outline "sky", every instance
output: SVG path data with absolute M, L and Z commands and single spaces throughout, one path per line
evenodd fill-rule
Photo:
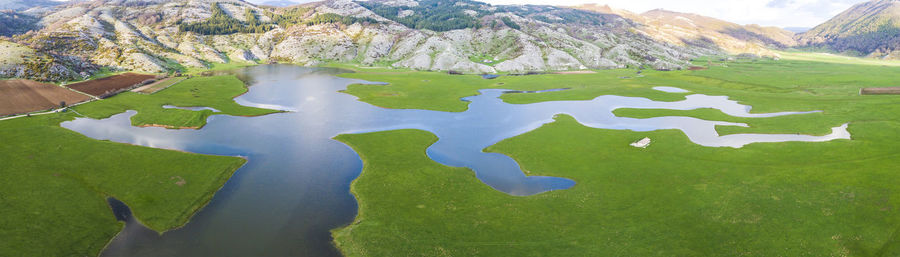
M 654 9 L 660 8 L 672 11 L 694 13 L 741 24 L 757 24 L 766 26 L 789 27 L 814 27 L 853 5 L 868 0 L 480 0 L 492 4 L 531 4 L 554 5 L 577 5 L 589 3 L 607 4 L 614 8 L 627 10 L 638 13 Z M 271 0 L 250 0 L 250 2 L 260 3 Z M 308 0 L 290 0 L 296 2 L 312 2 Z

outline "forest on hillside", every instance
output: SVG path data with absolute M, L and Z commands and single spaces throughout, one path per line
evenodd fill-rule
M 29 31 L 38 29 L 37 23 L 39 19 L 35 17 L 10 10 L 2 10 L 0 13 L 0 36 L 11 36 L 25 33 Z
M 179 26 L 180 31 L 187 32 L 192 32 L 205 35 L 225 35 L 237 33 L 264 33 L 273 29 L 277 26 L 287 28 L 291 26 L 300 24 L 308 26 L 329 23 L 353 24 L 354 23 L 375 23 L 379 22 L 371 18 L 359 18 L 339 15 L 331 13 L 323 14 L 317 14 L 311 17 L 305 17 L 307 10 L 303 8 L 298 8 L 286 10 L 279 14 L 269 12 L 265 13 L 272 18 L 273 22 L 262 22 L 259 18 L 259 14 L 254 10 L 247 8 L 244 14 L 245 22 L 229 16 L 217 3 L 212 3 L 211 8 L 212 14 L 210 18 L 199 22 L 187 23 L 180 23 Z
M 472 28 L 480 28 L 479 18 L 489 13 L 478 8 L 472 8 L 485 4 L 468 1 L 452 1 L 430 0 L 424 0 L 418 2 L 417 6 L 391 6 L 375 2 L 361 1 L 357 3 L 381 16 L 402 24 L 410 28 L 419 29 L 425 29 L 439 32 L 459 29 Z M 475 15 L 470 15 L 465 11 L 475 12 Z

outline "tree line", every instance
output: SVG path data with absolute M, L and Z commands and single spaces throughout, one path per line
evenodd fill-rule
M 418 5 L 413 7 L 401 6 L 392 6 L 386 5 L 376 2 L 357 2 L 361 5 L 381 16 L 402 24 L 410 28 L 421 29 L 426 29 L 439 32 L 459 29 L 472 28 L 480 28 L 481 24 L 477 18 L 483 16 L 488 13 L 479 9 L 473 10 L 464 7 L 473 5 L 477 6 L 481 4 L 470 1 L 423 0 L 418 2 Z M 475 17 L 466 13 L 466 10 L 475 11 L 476 13 Z M 406 14 L 401 16 L 401 11 Z
M 192 32 L 205 35 L 224 35 L 238 33 L 264 33 L 273 29 L 277 26 L 286 28 L 297 24 L 310 25 L 315 25 L 329 23 L 340 23 L 349 25 L 355 23 L 377 23 L 379 22 L 369 17 L 361 18 L 345 16 L 331 13 L 323 14 L 318 14 L 308 19 L 304 18 L 308 10 L 301 8 L 297 8 L 286 11 L 282 14 L 266 13 L 272 18 L 272 22 L 264 22 L 260 20 L 258 15 L 254 10 L 247 8 L 244 14 L 245 21 L 241 21 L 230 16 L 220 7 L 218 3 L 212 3 L 211 8 L 212 14 L 210 18 L 199 22 L 187 23 L 178 23 L 179 29 L 184 32 Z

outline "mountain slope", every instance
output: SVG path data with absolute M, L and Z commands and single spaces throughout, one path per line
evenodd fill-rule
M 37 22 L 39 18 L 24 14 L 10 10 L 0 10 L 0 36 L 10 36 L 18 34 L 21 34 L 34 29 L 38 29 Z
M 472 73 L 513 72 L 644 67 L 665 70 L 684 68 L 690 59 L 700 55 L 721 53 L 719 48 L 701 45 L 677 44 L 655 39 L 639 31 L 639 24 L 619 15 L 548 6 L 495 6 L 468 0 L 441 1 L 433 0 L 412 1 L 376 0 L 357 2 L 346 0 L 331 0 L 284 8 L 259 7 L 240 0 L 98 0 L 47 8 L 30 9 L 27 14 L 39 18 L 40 30 L 13 37 L 15 42 L 46 56 L 28 59 L 31 63 L 12 64 L 0 69 L 0 77 L 27 77 L 45 80 L 63 80 L 83 78 L 102 67 L 149 72 L 165 72 L 228 62 L 287 62 L 313 66 L 327 62 L 344 62 L 425 70 L 451 70 Z
M 641 25 L 636 28 L 641 32 L 652 38 L 674 44 L 699 46 L 705 48 L 719 49 L 732 54 L 753 53 L 751 54 L 771 56 L 775 55 L 769 48 L 784 48 L 793 46 L 797 43 L 793 38 L 793 33 L 783 29 L 772 27 L 763 27 L 756 25 L 748 25 L 744 26 L 729 22 L 709 17 L 694 14 L 674 12 L 658 9 L 639 14 L 635 14 L 627 11 L 614 9 L 607 6 L 590 4 L 577 6 L 575 8 L 602 13 L 616 14 L 634 21 Z
M 798 36 L 801 45 L 817 47 L 825 47 L 838 52 L 845 52 L 890 59 L 900 59 L 900 0 L 876 0 L 855 5 L 824 23 Z

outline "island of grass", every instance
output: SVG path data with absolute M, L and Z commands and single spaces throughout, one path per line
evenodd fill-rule
M 83 114 L 96 118 L 102 118 L 129 110 L 137 110 L 138 114 L 132 119 L 135 125 L 156 124 L 167 127 L 199 127 L 204 125 L 211 111 L 195 111 L 161 108 L 167 104 L 182 106 L 211 106 L 228 115 L 261 115 L 277 111 L 241 106 L 235 103 L 232 98 L 247 91 L 246 87 L 233 76 L 192 78 L 153 95 L 143 95 L 130 92 L 75 107 L 77 111 L 0 121 L 0 151 L 4 163 L 0 167 L 0 205 L 3 211 L 0 220 L 0 256 L 96 256 L 113 237 L 122 229 L 123 223 L 117 221 L 107 203 L 106 198 L 113 197 L 127 204 L 137 219 L 149 228 L 161 233 L 184 225 L 194 213 L 203 207 L 246 160 L 236 157 L 212 156 L 149 148 L 92 139 L 59 126 L 61 122 L 71 120 Z
M 107 118 L 113 115 L 129 110 L 134 110 L 138 112 L 131 120 L 134 126 L 154 126 L 170 128 L 186 128 L 197 129 L 204 126 L 208 117 L 215 114 L 225 114 L 239 116 L 258 116 L 278 112 L 273 110 L 242 106 L 233 101 L 233 98 L 248 92 L 242 81 L 231 75 L 224 76 L 196 77 L 183 81 L 174 86 L 150 95 L 131 92 L 125 92 L 106 100 L 81 105 L 75 108 L 81 114 L 97 119 Z M 210 107 L 219 111 L 218 113 L 211 110 L 195 111 L 180 109 L 173 109 L 161 108 L 165 105 L 171 105 L 181 107 Z
M 362 101 L 381 107 L 397 109 L 419 109 L 454 112 L 466 111 L 468 103 L 459 99 L 478 94 L 479 89 L 505 89 L 531 91 L 565 88 L 570 89 L 546 94 L 508 94 L 501 98 L 510 103 L 528 103 L 557 100 L 588 100 L 603 94 L 614 94 L 626 96 L 638 96 L 667 101 L 684 100 L 683 95 L 660 92 L 646 88 L 638 82 L 620 79 L 620 77 L 632 74 L 636 71 L 626 69 L 605 71 L 592 74 L 554 74 L 519 76 L 504 76 L 494 79 L 484 79 L 477 75 L 450 75 L 440 72 L 419 72 L 402 70 L 386 71 L 374 71 L 359 69 L 357 73 L 346 73 L 339 76 L 389 83 L 386 85 L 376 85 L 360 84 L 350 85 L 345 92 L 357 96 Z
M 694 144 L 678 129 L 643 132 L 589 128 L 564 115 L 534 131 L 501 142 L 485 150 L 513 156 L 528 174 L 563 177 L 577 181 L 573 188 L 524 197 L 513 196 L 494 190 L 477 179 L 471 170 L 440 165 L 427 157 L 424 150 L 438 139 L 427 131 L 407 130 L 345 135 L 335 138 L 353 147 L 364 160 L 364 170 L 350 188 L 359 201 L 359 215 L 349 226 L 333 230 L 336 245 L 347 256 L 809 256 L 900 256 L 900 207 L 900 151 L 895 144 L 900 140 L 900 96 L 869 97 L 858 95 L 859 86 L 886 86 L 900 80 L 896 67 L 786 59 L 730 62 L 707 70 L 668 72 L 643 72 L 644 77 L 619 79 L 624 70 L 562 76 L 579 76 L 570 80 L 545 75 L 481 80 L 474 76 L 453 76 L 428 73 L 361 72 L 342 76 L 391 83 L 383 87 L 356 85 L 347 90 L 362 100 L 382 107 L 462 111 L 467 107 L 458 97 L 477 93 L 477 88 L 540 89 L 564 87 L 570 90 L 537 94 L 509 94 L 502 98 L 509 103 L 528 103 L 553 100 L 587 100 L 603 94 L 645 96 L 655 100 L 679 101 L 685 94 L 654 92 L 654 86 L 673 86 L 708 95 L 724 95 L 753 107 L 753 112 L 805 111 L 822 110 L 818 113 L 769 118 L 736 118 L 708 108 L 684 111 L 627 109 L 616 110 L 615 115 L 638 118 L 681 116 L 748 123 L 749 127 L 719 127 L 720 133 L 826 133 L 828 128 L 849 122 L 852 139 L 821 142 L 756 143 L 738 149 L 705 147 Z M 647 136 L 655 142 L 645 150 L 628 145 Z

